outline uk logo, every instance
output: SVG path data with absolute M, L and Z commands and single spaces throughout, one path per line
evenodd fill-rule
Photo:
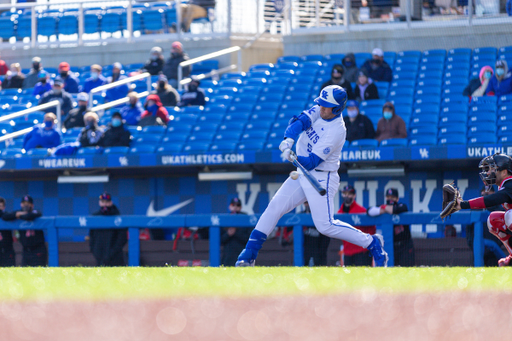
M 428 159 L 429 157 L 429 150 L 426 148 L 420 148 L 419 152 L 421 157 L 421 158 Z
M 323 152 L 323 153 L 327 155 L 328 153 L 329 155 L 330 149 L 329 147 L 328 147 L 324 149 Z
M 322 98 L 327 99 L 328 99 L 328 92 L 325 90 L 323 90 L 322 93 Z

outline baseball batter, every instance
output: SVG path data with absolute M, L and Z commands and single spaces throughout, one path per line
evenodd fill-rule
M 495 211 L 490 213 L 487 223 L 489 231 L 497 237 L 504 245 L 509 252 L 509 256 L 498 261 L 499 266 L 504 266 L 508 265 L 512 259 L 512 241 L 510 233 L 512 230 L 512 158 L 507 155 L 497 153 L 481 160 L 479 167 L 482 170 L 479 174 L 483 182 L 487 189 L 494 184 L 498 184 L 498 190 L 495 194 L 490 194 L 484 197 L 480 197 L 467 201 L 463 201 L 458 198 L 456 210 L 465 209 L 482 209 L 498 205 L 502 205 L 506 211 Z
M 284 139 L 279 147 L 284 157 L 290 161 L 291 148 L 298 138 L 296 149 L 298 161 L 312 174 L 327 191 L 326 196 L 321 196 L 313 187 L 302 174 L 295 180 L 288 178 L 277 192 L 260 218 L 247 243 L 245 248 L 238 257 L 236 266 L 254 266 L 258 253 L 267 237 L 272 231 L 281 217 L 306 201 L 309 203 L 313 221 L 319 232 L 329 237 L 345 240 L 351 243 L 369 249 L 374 258 L 376 266 L 387 266 L 388 255 L 383 249 L 383 236 L 366 234 L 346 223 L 334 219 L 334 195 L 338 192 L 339 182 L 339 176 L 337 172 L 340 164 L 341 151 L 346 139 L 346 129 L 341 114 L 346 105 L 347 99 L 346 91 L 338 85 L 332 85 L 324 88 L 319 97 L 315 99 L 315 106 L 292 118 L 284 134 Z

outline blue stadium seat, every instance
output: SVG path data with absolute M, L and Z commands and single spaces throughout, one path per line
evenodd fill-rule
M 418 66 L 415 64 L 401 64 L 403 65 L 398 65 L 394 67 L 393 73 L 400 73 L 413 72 L 417 72 L 418 70 Z
M 208 151 L 210 147 L 210 143 L 208 142 L 188 142 L 190 143 L 185 144 L 183 148 L 183 152 L 192 153 L 200 152 L 202 153 Z
M 263 86 L 267 83 L 267 78 L 258 77 L 252 78 L 254 77 L 247 77 L 242 80 L 242 85 L 245 86 L 249 87 L 250 86 L 255 87 L 259 87 L 261 88 Z
M 99 30 L 99 16 L 96 14 L 84 14 L 84 33 L 89 34 L 97 33 Z
M 253 112 L 254 113 L 258 113 L 262 111 L 271 111 L 276 112 L 279 110 L 280 104 L 281 103 L 270 102 L 266 102 L 268 103 L 262 102 L 264 103 L 259 103 L 254 107 Z
M 218 129 L 219 133 L 228 132 L 242 132 L 247 122 L 243 121 L 229 121 L 221 124 Z
M 162 145 L 159 147 L 158 147 L 156 151 L 159 153 L 180 153 L 183 148 L 184 144 L 182 143 L 170 143 L 172 144 Z
M 324 61 L 332 61 L 335 63 L 341 64 L 345 56 L 345 54 L 341 53 L 336 53 L 332 54 L 328 54 L 324 55 Z
M 378 141 L 374 139 L 362 139 L 358 140 L 355 140 L 350 143 L 350 147 L 358 147 L 362 149 L 372 149 L 378 147 Z
M 440 97 L 441 93 L 441 87 L 436 87 L 433 86 L 429 87 L 421 87 L 415 91 L 415 94 L 416 98 L 423 97 L 428 95 L 438 97 Z
M 447 125 L 443 127 L 440 127 L 439 130 L 438 136 L 441 137 L 449 135 L 461 134 L 462 136 L 466 136 L 467 130 L 466 126 L 461 124 L 455 123 L 456 124 Z
M 415 137 L 416 138 L 419 136 L 433 135 L 437 137 L 438 131 L 437 125 L 436 122 L 425 122 L 425 124 L 420 126 L 416 126 L 416 127 L 410 129 L 410 133 L 411 137 Z
M 306 107 L 307 101 L 301 101 L 303 102 L 297 101 L 288 101 L 280 106 L 280 110 L 289 111 L 295 111 L 298 115 L 302 110 L 306 109 Z
M 258 101 L 260 99 L 259 95 L 255 94 L 255 95 L 244 94 L 240 94 L 233 99 L 232 104 L 236 105 L 241 104 L 250 105 L 254 106 Z
M 268 92 L 266 93 L 265 93 L 259 97 L 259 102 L 262 103 L 267 103 L 272 102 L 280 104 L 282 101 L 284 97 L 284 93 L 279 93 L 281 92 L 276 93 L 272 93 Z
M 423 146 L 436 145 L 437 143 L 437 137 L 434 135 L 427 135 L 423 136 L 419 136 L 411 137 L 409 140 L 409 146 Z
M 233 152 L 235 151 L 238 144 L 238 141 L 231 141 L 227 140 L 225 141 L 216 141 L 211 145 L 210 150 L 210 151 L 215 152 Z
M 509 124 L 503 125 L 498 128 L 497 135 L 499 137 L 507 135 L 512 135 L 512 123 L 507 123 Z
M 252 113 L 254 106 L 253 104 L 248 104 L 241 103 L 237 104 L 233 104 L 229 107 L 227 112 L 230 114 L 237 113 Z
M 474 56 L 491 55 L 497 55 L 497 51 L 498 51 L 496 47 L 479 47 L 481 48 L 476 48 L 473 50 L 473 54 Z
M 456 135 L 450 135 L 444 136 L 438 139 L 438 144 L 441 145 L 461 145 L 459 144 L 465 145 L 467 141 L 466 137 L 464 135 L 458 134 L 454 134 Z
M 469 115 L 473 115 L 479 113 L 486 113 L 494 115 L 497 111 L 497 106 L 490 103 L 486 104 L 485 103 L 481 104 L 472 104 L 469 109 Z
M 467 120 L 467 114 L 465 113 L 455 112 L 453 113 L 441 113 L 441 115 L 439 121 L 439 126 L 442 127 L 449 125 L 456 124 L 464 125 L 465 127 Z
M 417 79 L 421 81 L 423 80 L 430 79 L 442 79 L 443 77 L 443 71 L 441 70 L 429 70 L 431 71 L 419 72 L 417 75 Z
M 252 114 L 250 117 L 250 120 L 253 121 L 258 121 L 258 120 L 262 121 L 266 121 L 273 122 L 275 119 L 277 115 L 277 112 L 275 112 L 267 111 L 269 112 L 263 111 L 260 112 L 256 114 Z
M 438 106 L 440 106 L 441 102 L 440 96 L 438 95 L 417 95 L 414 101 L 414 104 L 416 108 L 423 107 L 427 105 L 431 105 L 434 104 Z
M 187 124 L 194 125 L 197 121 L 199 116 L 198 115 L 186 114 L 180 114 L 175 116 L 174 120 L 173 120 L 168 124 L 172 126 L 176 124 Z
M 216 131 L 200 131 L 202 132 L 197 132 L 189 136 L 188 141 L 189 143 L 196 142 L 211 142 L 216 135 Z
M 268 131 L 247 131 L 242 134 L 242 138 L 241 138 L 244 143 L 246 143 L 247 140 L 254 141 L 265 141 L 267 137 L 268 133 Z
M 416 127 L 427 125 L 437 125 L 438 121 L 438 116 L 428 114 L 426 115 L 412 116 L 411 118 L 410 125 L 411 123 L 411 128 Z
M 494 124 L 496 123 L 497 118 L 495 114 L 486 112 L 478 112 L 476 113 L 471 113 L 469 117 L 468 122 L 471 124 L 475 124 L 487 122 L 490 122 Z
M 16 35 L 17 37 L 22 39 L 27 37 L 31 37 L 31 17 L 29 16 L 18 17 L 17 22 Z
M 295 62 L 297 63 L 301 61 L 301 58 L 298 56 L 282 56 L 277 59 L 277 63 L 280 63 Z
M 418 60 L 421 56 L 421 52 L 416 50 L 408 50 L 404 51 L 401 51 L 397 52 L 397 57 L 401 57 L 418 58 Z
M 48 149 L 46 148 L 35 148 L 27 151 L 26 155 L 33 157 L 44 157 L 48 156 Z
M 272 71 L 271 72 L 271 76 L 278 76 L 282 75 L 287 76 L 293 76 L 294 74 L 293 70 L 297 69 L 298 67 L 298 63 L 296 62 L 284 62 L 276 65 L 274 70 Z
M 128 153 L 129 149 L 129 147 L 108 147 L 104 149 L 103 153 L 106 154 L 124 154 Z
M 246 150 L 256 151 L 263 150 L 265 146 L 265 140 L 260 140 L 262 141 L 256 140 L 246 140 L 238 144 L 237 150 L 240 151 L 248 151 Z
M 313 54 L 309 55 L 305 55 L 300 57 L 300 60 L 304 62 L 313 61 L 322 61 L 324 58 L 324 56 L 319 54 Z
M 249 132 L 253 130 L 270 130 L 272 125 L 274 122 L 269 120 L 257 121 L 253 120 L 246 124 L 245 129 L 245 131 Z
M 412 106 L 414 101 L 413 97 L 403 97 L 399 96 L 391 99 L 390 98 L 390 102 L 394 104 L 395 106 L 400 105 L 405 105 Z
M 221 105 L 228 106 L 232 103 L 233 97 L 228 95 L 220 95 L 218 96 L 213 96 L 209 98 L 208 105 L 206 106 L 213 105 Z
M 417 73 L 413 72 L 403 72 L 399 73 L 394 73 L 393 76 L 393 83 L 394 81 L 403 80 L 416 80 L 417 76 Z
M 442 63 L 438 64 L 430 64 L 420 65 L 419 70 L 419 72 L 435 72 L 444 71 L 444 64 L 440 64 Z
M 12 18 L 0 18 L 0 30 L 2 38 L 8 39 L 11 37 L 15 36 L 15 32 L 14 28 L 15 28 L 13 20 L 10 19 Z
M 162 136 L 166 131 L 166 127 L 160 126 L 147 126 L 142 129 L 141 134 L 150 134 L 153 136 Z
M 390 90 L 388 95 L 388 99 L 392 99 L 395 97 L 399 97 L 404 96 L 413 97 L 414 93 L 414 89 L 412 88 L 395 88 Z
M 468 106 L 468 98 L 464 96 L 461 94 L 447 94 L 449 95 L 445 95 L 441 102 L 443 106 L 444 107 L 452 105 L 458 105 L 466 107 Z
M 193 134 L 200 132 L 209 131 L 216 131 L 220 124 L 217 122 L 207 122 L 203 124 L 199 124 L 194 127 L 192 132 L 190 133 Z
M 218 82 L 219 87 L 240 87 L 242 84 L 242 80 L 240 79 L 223 79 Z
M 502 113 L 498 113 L 497 118 L 497 124 L 498 126 L 507 125 L 510 123 L 512 123 L 512 112 L 504 112 Z
M 176 132 L 164 137 L 161 141 L 160 144 L 175 143 L 183 143 L 188 140 L 188 139 L 191 134 L 186 132 Z M 136 145 L 138 146 L 140 144 L 134 143 L 132 141 L 132 145 Z M 157 144 L 159 143 L 151 143 L 151 145 Z
M 274 69 L 275 67 L 275 65 L 271 63 L 263 63 L 259 64 L 254 64 L 249 67 L 249 72 L 258 71 L 270 71 Z
M 139 145 L 141 146 L 137 146 L 130 148 L 129 153 L 132 154 L 151 154 L 155 152 L 156 146 L 154 145 Z
M 217 114 L 209 113 L 211 114 L 203 115 L 198 118 L 197 125 L 203 126 L 207 126 L 209 124 L 217 124 L 221 122 L 224 118 L 225 115 L 223 114 Z
M 467 70 L 460 70 L 456 69 L 454 70 L 446 71 L 444 74 L 444 78 L 445 80 L 455 78 L 463 78 L 467 79 L 468 77 L 468 72 L 465 71 Z
M 269 151 L 276 150 L 277 150 L 282 140 L 282 138 L 280 139 L 267 140 L 265 144 L 265 150 Z
M 176 8 L 168 8 L 163 10 L 165 11 L 164 14 L 165 20 L 168 27 L 175 27 L 177 23 L 177 13 Z
M 360 105 L 360 108 L 379 107 L 381 110 L 386 101 L 381 99 L 376 99 L 374 100 L 370 100 L 362 101 Z
M 450 86 L 445 86 L 445 87 L 442 94 L 444 98 L 445 97 L 452 95 L 461 95 L 465 87 L 464 85 L 452 85 Z
M 406 79 L 402 80 L 397 80 L 390 83 L 390 89 L 399 88 L 414 88 L 416 83 L 414 79 Z
M 508 103 L 512 104 L 512 94 L 507 94 L 509 95 L 504 95 L 499 97 L 498 105 L 499 104 L 508 104 Z
M 403 147 L 407 146 L 408 142 L 409 141 L 405 138 L 394 138 L 390 139 L 383 140 L 380 142 L 380 146 L 397 147 Z
M 18 158 L 23 156 L 23 152 L 21 148 L 12 148 L 8 147 L 10 148 L 5 149 L 2 151 L 2 155 L 3 157 Z
M 364 64 L 366 60 L 371 59 L 372 59 L 372 57 L 371 53 L 360 52 L 362 53 L 357 53 L 353 54 L 355 55 L 356 64 L 359 68 Z
M 244 78 L 247 74 L 244 72 L 229 72 L 231 73 L 226 73 L 221 76 L 220 79 L 222 80 L 233 79 L 240 80 Z M 268 74 L 270 74 L 269 72 Z M 201 82 L 202 84 L 202 81 Z
M 215 143 L 217 143 L 220 141 L 232 141 L 237 142 L 239 141 L 242 134 L 241 128 L 240 130 L 226 131 L 219 131 L 213 138 Z
M 377 87 L 378 88 L 379 98 L 386 98 L 388 94 L 389 90 L 389 83 L 387 82 L 374 82 L 374 83 Z
M 496 143 L 496 137 L 495 135 L 491 133 L 486 133 L 488 134 L 480 134 L 474 135 L 468 138 L 468 145 L 477 145 L 488 144 L 492 144 Z
M 224 122 L 246 122 L 248 121 L 251 114 L 250 112 L 235 112 L 237 111 L 229 113 L 224 117 Z
M 143 29 L 142 18 L 142 11 L 138 10 L 134 10 L 133 9 L 132 14 L 133 32 L 140 31 Z M 126 15 L 125 13 L 121 15 L 121 29 L 123 30 L 127 30 L 127 20 Z M 131 69 L 138 69 L 142 68 L 142 66 L 138 66 L 135 64 L 131 64 L 126 68 Z
M 146 30 L 155 31 L 161 30 L 164 28 L 163 13 L 164 12 L 161 8 L 156 10 L 147 10 L 142 12 L 142 18 L 144 23 L 144 27 Z
M 498 138 L 498 142 L 503 144 L 508 145 L 512 144 L 512 135 L 506 135 Z
M 471 124 L 473 123 L 468 123 L 468 137 L 472 137 L 478 135 L 482 133 L 487 134 L 495 134 L 496 132 L 496 125 L 492 123 L 486 122 L 484 123 L 479 123 Z
M 427 57 L 436 56 L 440 56 L 445 57 L 447 52 L 446 50 L 442 49 L 435 49 L 431 50 L 427 50 L 423 51 L 423 56 L 429 56 Z
M 121 16 L 123 16 L 119 13 L 113 12 L 111 13 L 107 13 L 103 15 L 102 14 L 101 25 L 101 31 L 104 32 L 113 33 L 121 30 Z
M 312 85 L 308 84 L 300 83 L 296 84 L 294 84 L 289 87 L 287 93 L 310 93 L 312 89 Z
M 469 56 L 472 54 L 472 50 L 468 48 L 458 48 L 454 49 L 448 50 L 448 56 L 461 55 L 465 55 Z
M 103 152 L 103 148 L 93 147 L 81 147 L 77 152 L 78 155 L 93 155 L 100 154 Z

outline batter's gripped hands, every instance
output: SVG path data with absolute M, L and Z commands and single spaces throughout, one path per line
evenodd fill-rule
M 287 149 L 291 149 L 294 143 L 294 140 L 290 138 L 286 138 L 280 143 L 279 148 L 281 152 L 283 152 Z
M 499 267 L 508 266 L 510 262 L 512 259 L 512 255 L 510 255 L 504 258 L 502 258 L 498 261 L 498 265 Z
M 292 153 L 291 149 L 286 149 L 282 152 L 281 157 L 283 161 L 286 161 L 293 162 L 292 158 L 291 157 L 291 153 Z

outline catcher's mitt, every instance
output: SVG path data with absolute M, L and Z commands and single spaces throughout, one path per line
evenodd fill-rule
M 443 194 L 442 211 L 440 215 L 441 218 L 444 219 L 454 213 L 461 209 L 457 207 L 457 199 L 461 199 L 459 191 L 453 184 L 445 184 L 443 187 Z

